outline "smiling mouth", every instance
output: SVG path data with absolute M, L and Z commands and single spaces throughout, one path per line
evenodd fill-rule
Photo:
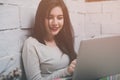
M 49 30 L 56 31 L 60 28 L 56 27 L 52 27 L 53 28 L 49 28 L 51 29 Z

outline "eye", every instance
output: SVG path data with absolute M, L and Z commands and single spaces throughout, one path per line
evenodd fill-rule
M 48 16 L 47 19 L 53 19 L 53 16 Z
M 63 16 L 58 16 L 57 19 L 59 20 L 63 19 Z

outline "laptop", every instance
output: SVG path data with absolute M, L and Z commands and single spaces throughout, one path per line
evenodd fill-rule
M 98 80 L 104 77 L 112 75 L 119 74 L 120 72 L 120 36 L 109 36 L 111 37 L 96 38 L 87 40 L 83 40 L 81 41 L 79 51 L 78 50 L 77 62 L 74 73 L 73 74 L 72 80 Z

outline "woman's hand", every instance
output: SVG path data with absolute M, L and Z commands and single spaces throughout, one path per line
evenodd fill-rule
M 68 71 L 71 75 L 73 73 L 76 65 L 76 59 L 74 59 L 68 67 Z

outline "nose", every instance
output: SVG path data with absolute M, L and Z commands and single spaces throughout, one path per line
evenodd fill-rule
M 54 18 L 53 21 L 53 25 L 57 25 L 58 22 L 56 18 Z

